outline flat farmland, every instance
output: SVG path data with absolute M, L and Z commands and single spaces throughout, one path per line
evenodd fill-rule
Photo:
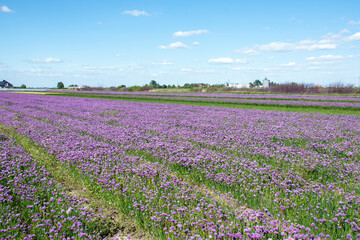
M 0 177 L 0 239 L 61 239 L 66 238 L 85 239 L 262 239 L 360 239 L 360 136 L 359 97 L 265 97 L 201 96 L 142 96 L 138 94 L 117 99 L 111 94 L 68 96 L 75 93 L 40 95 L 10 93 L 0 93 L 0 130 L 2 134 L 0 145 L 1 168 Z M 248 107 L 219 106 L 219 102 L 235 104 Z M 190 103 L 203 102 L 203 107 Z M 185 97 L 187 104 L 179 104 Z M 284 105 L 292 105 L 283 112 Z M 159 102 L 150 102 L 155 98 Z

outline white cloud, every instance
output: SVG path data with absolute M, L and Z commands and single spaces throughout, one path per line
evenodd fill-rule
M 82 70 L 85 71 L 90 71 L 105 70 L 116 70 L 119 68 L 112 66 L 101 66 L 97 67 L 91 66 L 86 66 L 82 67 Z
M 256 45 L 256 46 L 259 50 L 268 51 L 282 52 L 293 51 L 303 50 L 304 51 L 325 50 L 336 49 L 337 45 L 338 44 L 332 43 L 330 43 L 323 41 L 304 40 L 296 43 L 277 42 L 273 42 L 268 44 L 262 45 Z
M 74 74 L 73 77 L 80 78 L 86 78 L 89 76 L 78 74 Z
M 140 16 L 149 16 L 149 14 L 148 13 L 144 11 L 134 10 L 127 10 L 121 13 L 125 15 Z
M 233 70 L 251 72 L 258 72 L 256 73 L 262 72 L 267 74 L 272 72 L 276 72 L 280 70 L 284 70 L 279 66 L 275 66 L 275 67 L 262 68 L 252 67 L 236 67 L 230 68 Z
M 316 70 L 321 68 L 319 67 L 311 66 L 313 67 L 309 67 L 306 69 L 311 70 Z
M 153 63 L 153 65 L 173 65 L 173 62 L 168 61 L 166 60 L 161 61 L 163 62 L 157 63 Z
M 360 41 L 360 32 L 358 32 L 354 34 L 347 38 L 345 38 L 349 41 Z
M 200 45 L 200 42 L 196 41 L 195 42 L 194 40 L 193 45 Z
M 10 13 L 15 12 L 6 6 L 4 5 L 2 6 L 1 7 L 1 11 L 4 12 Z
M 325 44 L 322 43 L 318 44 L 314 44 L 306 46 L 300 46 L 296 47 L 296 50 L 304 50 L 308 51 L 319 50 L 328 50 L 335 49 L 337 48 L 337 44 Z
M 194 35 L 198 35 L 205 34 L 209 32 L 208 30 L 202 29 L 204 30 L 199 30 L 183 31 L 185 32 L 181 31 L 176 32 L 172 35 L 175 37 L 189 37 Z
M 233 67 L 230 69 L 234 70 L 249 71 L 256 71 L 259 69 L 252 67 Z
M 181 68 L 181 71 L 184 72 L 198 73 L 202 74 L 207 73 L 212 73 L 216 71 L 212 70 L 207 70 L 197 69 L 185 68 Z
M 213 63 L 217 64 L 218 63 L 225 64 L 234 63 L 234 60 L 232 58 L 224 57 L 222 58 L 217 58 L 209 59 L 208 61 L 209 63 Z
M 273 43 L 262 45 L 257 45 L 257 48 L 264 51 L 277 51 L 275 52 L 282 51 L 290 51 L 294 48 L 293 44 L 289 43 L 277 42 L 271 42 Z
M 338 55 L 322 55 L 318 57 L 309 57 L 304 59 L 310 61 L 319 60 L 329 61 L 336 60 L 341 60 L 345 58 L 344 56 Z
M 173 62 L 172 62 L 165 60 L 160 64 L 163 65 L 173 65 Z
M 352 20 L 348 22 L 348 25 L 360 25 L 360 21 L 356 21 Z
M 181 42 L 176 42 L 172 43 L 166 46 L 166 45 L 159 46 L 158 48 L 163 49 L 179 49 L 177 48 L 184 49 L 190 49 L 190 47 L 185 44 Z
M 245 59 L 235 59 L 235 60 L 231 58 L 227 57 L 223 57 L 221 58 L 217 58 L 209 59 L 208 62 L 214 64 L 226 64 L 239 63 L 243 63 L 243 64 L 247 63 L 247 60 Z
M 346 34 L 350 33 L 350 31 L 346 29 L 344 29 L 339 32 L 340 33 L 328 33 L 322 36 L 323 40 L 319 41 L 319 43 L 338 43 L 343 41 L 344 39 L 343 35 Z
M 297 64 L 294 62 L 290 62 L 286 64 L 282 64 L 279 66 L 289 67 L 294 66 Z
M 359 57 L 360 55 L 349 55 L 345 56 L 339 55 L 322 55 L 318 57 L 311 57 L 305 58 L 305 60 L 310 61 L 309 64 L 314 65 L 328 65 L 338 63 L 344 60 L 354 58 Z
M 27 70 L 28 72 L 35 73 L 40 73 L 44 71 L 38 68 L 36 69 L 31 69 Z
M 37 68 L 35 69 L 28 69 L 20 70 L 21 74 L 22 73 L 28 74 L 33 76 L 50 77 L 60 77 L 65 75 L 62 73 L 50 72 L 42 70 L 44 69 Z
M 235 50 L 235 52 L 247 55 L 253 55 L 251 56 L 259 55 L 260 53 L 254 49 L 250 48 L 243 48 L 245 49 L 241 49 Z
M 65 75 L 61 73 L 41 73 L 39 74 L 38 75 L 38 76 L 51 77 L 61 77 Z
M 310 40 L 304 40 L 296 43 L 276 42 L 268 43 L 270 44 L 258 45 L 256 46 L 259 50 L 268 51 L 282 52 L 289 51 L 293 51 L 302 50 L 307 51 L 331 49 L 336 49 L 337 45 L 338 44 L 332 43 L 328 40 L 322 40 L 318 41 Z
M 309 62 L 309 64 L 314 65 L 328 65 L 332 64 L 339 63 L 339 61 L 312 61 L 314 62 Z
M 304 40 L 296 42 L 273 42 L 266 44 L 259 44 L 254 46 L 254 48 L 246 48 L 235 50 L 235 52 L 248 55 L 258 55 L 260 51 L 287 52 L 298 51 L 304 51 L 327 50 L 332 50 L 337 48 L 339 44 L 343 44 L 347 41 L 356 41 L 360 40 L 360 32 L 346 37 L 351 31 L 344 29 L 337 33 L 328 33 L 322 36 L 322 40 Z
M 245 59 L 237 59 L 236 58 L 235 63 L 241 63 L 245 64 L 249 62 Z
M 27 62 L 36 64 L 41 63 L 59 63 L 63 62 L 63 60 L 56 58 L 48 58 L 44 59 L 33 59 Z

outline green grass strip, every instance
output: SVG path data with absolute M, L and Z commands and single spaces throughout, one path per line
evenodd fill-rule
M 120 92 L 116 94 L 116 96 L 127 97 L 132 97 L 137 98 L 141 96 L 140 98 L 153 98 L 158 97 L 181 98 L 185 99 L 189 98 L 193 98 L 195 97 L 201 99 L 225 99 L 223 100 L 229 99 L 250 100 L 262 100 L 283 101 L 290 101 L 295 102 L 299 101 L 314 102 L 344 102 L 355 103 L 360 102 L 360 97 L 359 100 L 337 100 L 325 99 L 321 99 L 295 98 L 291 98 L 283 97 L 279 98 L 263 97 L 257 97 L 257 98 L 241 96 L 237 96 L 233 94 L 235 96 L 229 97 L 225 97 L 219 96 L 213 95 L 215 96 L 207 96 L 209 95 L 204 96 L 180 95 L 171 95 L 171 93 L 167 94 L 162 94 L 160 95 L 155 93 L 141 94 L 142 95 L 134 94 L 125 94 Z M 89 94 L 94 94 L 104 96 L 109 96 L 109 94 L 103 93 L 86 93 Z

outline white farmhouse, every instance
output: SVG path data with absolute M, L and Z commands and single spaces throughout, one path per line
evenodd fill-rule
M 249 84 L 234 83 L 227 82 L 226 85 L 227 87 L 234 88 L 248 88 L 250 87 Z

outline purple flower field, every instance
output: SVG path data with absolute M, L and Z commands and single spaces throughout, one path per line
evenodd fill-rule
M 228 93 L 178 93 L 170 92 L 172 93 L 149 92 L 123 92 L 101 91 L 81 91 L 87 93 L 102 94 L 123 95 L 156 96 L 167 96 L 190 97 L 194 97 L 217 98 L 232 98 L 239 99 L 243 98 L 256 99 L 269 99 L 269 100 L 273 99 L 302 100 L 325 101 L 355 101 L 360 102 L 360 96 L 352 96 L 330 95 L 298 95 L 290 94 L 292 95 L 286 94 L 250 94 Z M 51 92 L 69 92 L 67 91 L 61 91 L 57 90 Z
M 57 163 L 85 184 L 87 191 L 92 191 L 121 212 L 133 218 L 140 227 L 159 239 L 360 239 L 360 117 L 351 115 L 325 115 L 313 113 L 297 113 L 153 103 L 6 93 L 0 93 L 0 124 L 14 129 L 43 151 L 52 155 Z M 0 239 L 43 238 L 58 239 L 71 236 L 77 239 L 100 238 L 100 233 L 94 232 L 92 224 L 97 214 L 83 206 L 85 199 L 74 199 L 64 194 L 52 178 L 51 169 L 45 169 L 10 138 L 1 142 L 0 209 Z
M 298 100 L 294 101 L 294 99 L 287 99 L 285 100 L 273 98 L 265 99 L 260 99 L 254 98 L 248 99 L 233 97 L 223 97 L 220 95 L 212 97 L 196 96 L 193 97 L 189 96 L 186 97 L 182 96 L 181 97 L 177 96 L 172 96 L 150 95 L 142 95 L 134 94 L 136 95 L 125 94 L 124 96 L 135 98 L 144 98 L 144 97 L 152 99 L 163 100 L 182 100 L 194 102 L 220 102 L 229 103 L 252 104 L 269 105 L 292 106 L 314 106 L 333 107 L 344 108 L 348 107 L 355 108 L 360 108 L 360 101 L 339 101 L 335 102 L 335 100 L 330 101 L 322 100 L 320 101 L 316 99 Z
M 171 100 L 193 102 L 228 103 L 265 105 L 282 106 L 293 106 L 302 107 L 306 106 L 315 107 L 350 108 L 360 108 L 360 97 L 354 96 L 332 96 L 310 95 L 277 95 L 255 94 L 217 94 L 195 93 L 160 93 L 138 92 L 104 92 L 97 91 L 93 92 L 80 92 L 82 93 L 89 94 L 93 96 L 104 96 L 124 98 L 164 100 Z M 65 91 L 56 91 L 54 92 L 69 93 Z

